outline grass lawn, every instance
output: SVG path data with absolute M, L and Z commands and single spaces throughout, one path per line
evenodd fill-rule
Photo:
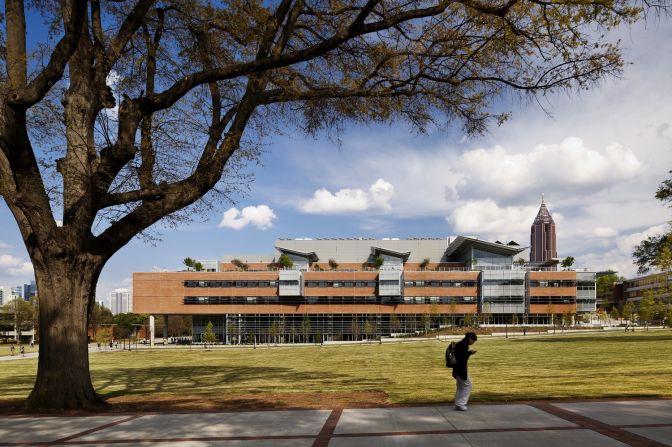
M 185 396 L 198 396 L 203 399 L 234 400 L 241 396 L 256 396 L 260 407 L 268 403 L 266 396 L 302 394 L 318 401 L 340 393 L 383 396 L 382 401 L 391 404 L 431 403 L 451 401 L 456 386 L 443 362 L 445 342 L 428 341 L 406 344 L 288 347 L 272 347 L 232 349 L 150 350 L 92 353 L 90 359 L 94 387 L 105 398 L 134 400 L 175 399 Z M 497 401 L 539 399 L 672 396 L 672 330 L 661 331 L 528 337 L 512 339 L 483 337 L 471 348 L 479 351 L 470 361 L 470 373 L 474 382 L 473 401 Z M 37 359 L 0 362 L 0 399 L 24 398 L 28 395 L 35 377 Z
M 11 356 L 11 345 L 0 345 L 0 356 Z M 38 345 L 35 345 L 31 348 L 29 344 L 22 344 L 25 350 L 25 353 L 37 352 L 39 349 Z M 20 356 L 19 351 L 19 346 L 21 345 L 15 344 L 15 354 Z

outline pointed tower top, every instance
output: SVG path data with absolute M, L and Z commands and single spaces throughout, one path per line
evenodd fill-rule
M 544 195 L 542 192 L 542 199 L 539 211 L 533 223 L 554 223 L 553 219 L 545 203 Z

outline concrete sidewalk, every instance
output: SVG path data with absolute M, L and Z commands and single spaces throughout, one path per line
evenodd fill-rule
M 452 406 L 428 406 L 356 409 L 221 412 L 155 413 L 99 415 L 84 417 L 63 417 L 13 416 L 0 418 L 0 445 L 75 445 L 118 446 L 147 445 L 189 447 L 203 446 L 242 447 L 368 447 L 401 446 L 416 447 L 565 446 L 569 447 L 672 446 L 672 400 L 614 400 L 613 401 L 562 403 L 540 401 L 505 404 L 473 404 L 466 413 L 454 411 Z

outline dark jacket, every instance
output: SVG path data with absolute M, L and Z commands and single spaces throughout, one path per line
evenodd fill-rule
M 470 356 L 469 349 L 469 342 L 466 337 L 460 341 L 456 343 L 455 348 L 455 355 L 457 363 L 453 368 L 453 372 L 452 373 L 453 377 L 459 376 L 463 380 L 467 380 L 468 376 L 468 369 L 467 364 Z

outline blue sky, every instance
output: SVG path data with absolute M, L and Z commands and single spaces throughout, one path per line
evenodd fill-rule
M 314 139 L 289 130 L 284 136 L 267 138 L 261 165 L 249 167 L 255 178 L 249 194 L 236 198 L 236 204 L 224 203 L 206 219 L 175 229 L 159 228 L 162 240 L 152 246 L 136 239 L 114 256 L 102 272 L 97 297 L 105 300 L 113 288 L 130 287 L 131 272 L 180 268 L 182 258 L 217 259 L 228 253 L 271 253 L 276 237 L 443 237 L 461 234 L 493 240 L 528 242 L 530 225 L 537 212 L 542 192 L 558 226 L 558 256 L 575 256 L 577 266 L 595 270 L 614 269 L 629 277 L 636 271 L 631 261 L 632 247 L 647 235 L 663 231 L 671 213 L 652 197 L 657 187 L 672 167 L 672 24 L 668 20 L 619 30 L 613 38 L 621 38 L 626 60 L 630 61 L 622 79 L 606 80 L 599 88 L 571 95 L 561 94 L 530 101 L 514 96 L 505 97 L 494 107 L 513 111 L 511 120 L 482 137 L 466 139 L 457 126 L 419 136 L 402 124 L 347 127 L 337 143 L 323 134 Z M 15 286 L 33 278 L 29 261 L 15 222 L 4 203 L 0 203 L 0 285 Z

